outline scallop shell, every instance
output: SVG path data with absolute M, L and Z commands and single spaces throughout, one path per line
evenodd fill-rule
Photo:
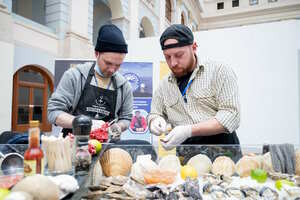
M 295 171 L 296 175 L 300 176 L 300 149 L 299 149 L 295 151 Z
M 126 176 L 130 173 L 132 165 L 132 159 L 129 153 L 126 151 L 122 149 L 118 148 L 113 148 L 108 150 L 107 150 L 100 159 L 101 167 L 102 165 L 103 174 L 106 176 L 116 176 L 121 175 Z
M 172 172 L 178 173 L 180 172 L 181 164 L 180 166 L 180 161 L 178 157 L 174 155 L 168 155 L 164 157 L 159 161 L 159 165 L 158 165 L 160 169 L 170 171 L 174 171 Z
M 275 172 L 273 167 L 272 164 L 271 156 L 270 152 L 268 152 L 264 154 L 263 157 L 262 169 L 268 172 Z
M 230 176 L 234 174 L 235 172 L 235 164 L 232 160 L 231 158 L 224 156 L 220 156 L 216 158 L 212 165 L 212 173 L 216 175 L 221 175 Z
M 252 170 L 259 168 L 260 166 L 259 162 L 256 160 L 255 160 L 254 156 L 244 156 L 237 162 L 236 167 L 236 171 L 240 176 L 241 177 L 246 177 L 250 176 Z
M 209 173 L 210 172 L 212 167 L 212 163 L 211 161 L 206 155 L 202 154 L 199 154 L 191 158 L 190 159 L 187 163 L 187 165 L 189 165 L 193 167 L 197 170 L 198 175 L 205 174 Z

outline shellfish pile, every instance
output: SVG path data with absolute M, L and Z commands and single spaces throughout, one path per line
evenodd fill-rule
M 224 156 L 217 157 L 213 162 L 205 154 L 199 154 L 192 157 L 186 163 L 193 168 L 197 174 L 196 178 L 192 177 L 183 178 L 181 174 L 183 168 L 180 163 L 179 158 L 174 155 L 169 155 L 161 159 L 157 164 L 151 159 L 151 155 L 142 155 L 138 156 L 134 164 L 131 158 L 131 155 L 122 149 L 117 148 L 113 148 L 106 151 L 103 155 L 100 160 L 104 176 L 100 180 L 97 185 L 88 186 L 88 193 L 83 196 L 83 199 L 170 199 L 174 200 L 179 199 L 205 199 L 209 200 L 232 199 L 261 200 L 300 199 L 300 188 L 291 175 L 286 175 L 274 172 L 267 156 L 258 156 L 252 155 L 243 157 L 235 163 L 231 158 Z M 250 177 L 251 172 L 256 169 L 264 169 L 269 173 L 266 182 L 260 183 Z M 282 185 L 279 190 L 274 184 L 277 179 L 285 179 L 295 183 L 295 185 Z M 166 179 L 167 175 L 171 177 Z

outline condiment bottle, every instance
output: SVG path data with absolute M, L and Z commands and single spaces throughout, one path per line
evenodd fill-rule
M 40 147 L 40 134 L 39 121 L 30 121 L 29 125 L 28 134 L 29 142 L 29 146 L 27 150 L 25 151 L 24 156 L 24 176 L 28 176 L 38 174 L 43 174 L 44 166 L 43 159 L 44 155 L 42 150 Z
M 84 174 L 88 172 L 89 171 L 89 167 L 91 163 L 91 156 L 88 150 L 88 140 L 89 140 L 92 123 L 92 121 L 88 116 L 82 115 L 80 115 L 75 117 L 72 123 L 73 129 L 73 133 L 75 138 L 74 149 L 73 148 L 74 156 L 73 160 L 75 163 L 75 169 L 76 173 Z

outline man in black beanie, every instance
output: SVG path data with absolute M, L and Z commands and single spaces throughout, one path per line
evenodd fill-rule
M 230 68 L 224 65 L 209 61 L 203 63 L 196 54 L 197 46 L 192 32 L 188 27 L 180 24 L 173 24 L 164 31 L 160 38 L 161 47 L 167 63 L 171 71 L 169 75 L 162 80 L 152 99 L 151 111 L 147 118 L 150 130 L 150 132 L 156 135 L 160 135 L 166 131 L 167 122 L 169 122 L 173 128 L 163 141 L 162 145 L 167 150 L 171 149 L 180 144 L 240 144 L 235 131 L 239 126 L 240 118 L 239 96 L 236 76 Z
M 128 51 L 126 42 L 120 29 L 116 26 L 111 24 L 101 26 L 98 34 L 97 43 L 95 47 L 95 51 L 96 63 L 91 63 L 81 64 L 66 71 L 63 76 L 56 90 L 52 95 L 48 103 L 48 118 L 50 122 L 64 128 L 63 131 L 64 135 L 72 131 L 72 122 L 75 116 L 82 114 L 91 117 L 93 121 L 92 129 L 100 127 L 104 122 L 108 122 L 117 119 L 116 123 L 111 126 L 110 131 L 112 138 L 118 140 L 122 132 L 128 128 L 132 117 L 133 101 L 133 96 L 130 84 L 121 74 L 117 72 L 124 60 L 125 56 Z

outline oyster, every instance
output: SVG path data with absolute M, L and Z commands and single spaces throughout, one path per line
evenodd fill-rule
M 199 188 L 199 184 L 197 179 L 193 180 L 192 180 L 188 177 L 185 182 L 184 185 L 184 190 L 188 195 L 188 196 L 193 198 L 194 199 L 200 199 L 202 200 L 202 197 L 199 191 L 200 191 Z
M 215 187 L 217 187 L 217 190 L 218 189 L 222 189 L 220 188 L 219 187 L 219 186 L 214 185 L 208 182 L 205 184 L 204 183 L 202 190 L 203 194 L 210 194 L 214 188 L 215 190 L 216 188 Z
M 202 176 L 204 181 L 212 184 L 213 185 L 218 185 L 222 187 L 226 187 L 227 186 L 232 182 L 232 178 L 228 176 L 222 175 L 218 175 L 206 174 Z
M 263 157 L 262 169 L 268 172 L 275 172 L 272 164 L 272 161 L 270 152 L 268 152 L 264 154 Z
M 134 181 L 129 179 L 122 187 L 127 194 L 132 197 L 136 199 L 141 199 L 152 198 L 152 193 L 148 190 L 143 187 L 144 186 L 140 184 L 135 182 Z
M 165 185 L 159 184 L 155 184 L 153 185 L 149 185 L 145 188 L 148 190 L 151 192 L 152 192 L 154 200 L 155 199 L 166 199 L 166 198 L 169 194 L 170 193 L 169 188 Z
M 299 187 L 284 185 L 281 187 L 288 193 L 289 197 L 296 198 L 294 197 L 299 197 L 300 199 L 300 189 Z
M 229 197 L 226 192 L 222 189 L 212 189 L 210 195 L 211 198 L 215 200 L 221 200 L 225 199 Z
M 226 189 L 225 192 L 231 197 L 236 197 L 238 199 L 242 199 L 246 197 L 246 193 L 242 190 L 238 188 L 234 187 L 230 187 Z
M 246 196 L 254 199 L 258 199 L 260 195 L 259 196 L 259 191 L 257 189 L 250 187 L 246 186 L 242 186 L 240 189 L 245 192 Z
M 278 172 L 266 172 L 268 173 L 268 177 L 269 177 L 274 180 L 285 179 L 291 181 L 293 181 L 293 175 L 286 174 Z
M 269 187 L 264 187 L 260 190 L 259 195 L 262 197 L 269 200 L 277 200 L 279 199 L 279 195 L 278 192 Z
M 116 185 L 123 186 L 129 179 L 128 177 L 120 175 L 116 176 L 113 176 L 111 179 L 111 184 Z

